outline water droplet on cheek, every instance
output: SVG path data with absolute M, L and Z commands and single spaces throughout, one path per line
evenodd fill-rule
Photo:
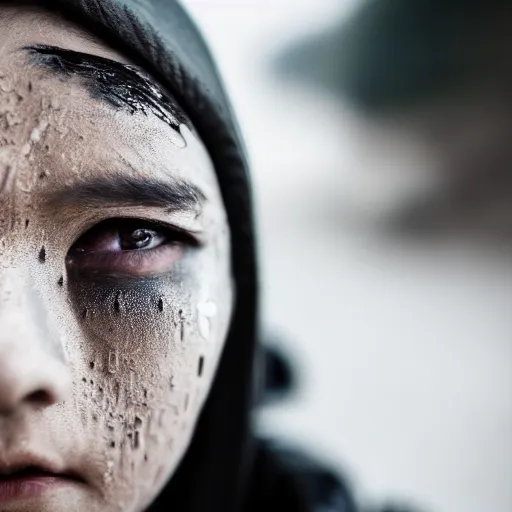
M 45 263 L 46 259 L 46 250 L 44 246 L 43 246 L 40 251 L 38 257 L 39 262 L 41 263 Z
M 208 340 L 210 336 L 210 320 L 205 316 L 201 315 L 198 319 L 198 325 L 199 331 L 202 337 L 206 340 Z
M 212 300 L 208 300 L 198 306 L 198 309 L 201 314 L 208 318 L 213 318 L 217 313 L 217 307 L 216 303 Z
M 121 309 L 121 305 L 120 301 L 121 297 L 121 292 L 117 292 L 116 297 L 114 303 L 114 311 L 118 314 L 120 313 Z
M 180 340 L 183 341 L 185 337 L 185 319 L 183 315 L 183 310 L 180 309 L 179 312 L 179 322 L 180 336 Z
M 214 301 L 210 300 L 199 304 L 197 308 L 198 312 L 198 329 L 201 335 L 205 340 L 209 340 L 211 331 L 211 318 L 215 317 L 217 313 L 217 307 Z
M 109 373 L 113 374 L 117 372 L 118 366 L 118 355 L 116 351 L 109 351 L 108 357 L 108 361 L 107 366 Z

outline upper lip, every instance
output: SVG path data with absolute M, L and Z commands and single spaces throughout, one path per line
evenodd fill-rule
M 48 474 L 48 476 L 59 476 L 65 478 L 81 479 L 76 474 L 59 467 L 58 464 L 44 458 L 34 455 L 24 455 L 20 456 L 7 458 L 0 458 L 0 478 L 5 477 L 12 476 L 18 473 L 25 472 L 30 472 Z

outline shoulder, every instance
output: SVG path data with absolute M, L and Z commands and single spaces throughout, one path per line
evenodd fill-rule
M 265 511 L 272 512 L 356 512 L 356 506 L 347 481 L 342 478 L 333 471 L 302 451 L 290 447 L 281 442 L 273 441 L 266 439 L 258 439 L 256 443 L 256 452 L 248 499 L 247 512 Z

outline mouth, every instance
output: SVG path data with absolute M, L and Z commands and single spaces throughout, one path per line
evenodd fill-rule
M 60 471 L 46 464 L 20 462 L 8 465 L 0 465 L 0 504 L 4 504 L 9 502 L 36 498 L 51 489 L 64 486 L 75 485 L 78 483 L 83 483 L 83 480 L 74 473 Z

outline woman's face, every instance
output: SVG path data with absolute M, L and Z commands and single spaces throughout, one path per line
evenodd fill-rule
M 130 81 L 110 74 L 108 62 L 56 50 L 25 49 L 31 45 L 49 45 L 126 63 L 123 57 L 59 18 L 34 9 L 1 8 L 0 14 L 0 511 L 137 511 L 148 505 L 173 473 L 185 451 L 211 384 L 230 322 L 232 299 L 229 232 L 226 217 L 211 161 L 201 141 L 179 114 L 156 101 L 159 92 L 152 86 L 134 96 Z M 107 87 L 111 76 L 119 104 Z

